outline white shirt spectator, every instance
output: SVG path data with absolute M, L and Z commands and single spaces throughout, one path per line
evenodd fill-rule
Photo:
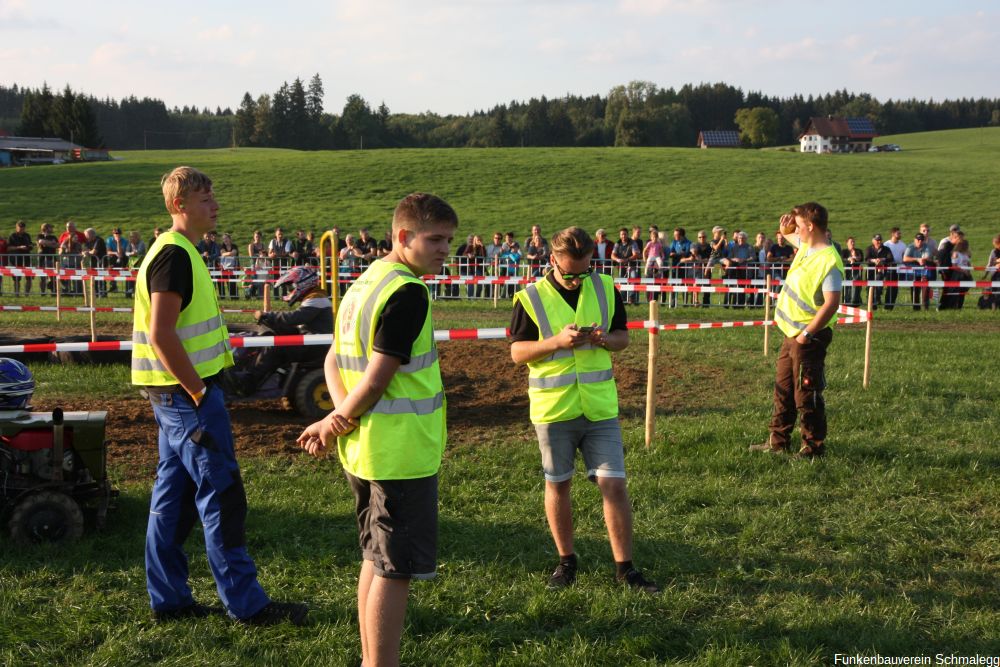
M 884 243 L 885 247 L 889 248 L 892 253 L 895 264 L 898 265 L 902 264 L 907 244 L 901 240 L 895 241 L 890 240 Z

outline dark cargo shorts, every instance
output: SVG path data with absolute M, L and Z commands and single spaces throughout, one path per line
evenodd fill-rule
M 438 504 L 438 475 L 423 478 L 404 480 L 366 480 L 358 478 L 345 471 L 345 475 L 354 494 L 356 503 L 356 516 L 363 559 L 373 562 L 376 575 L 388 578 L 409 579 L 430 579 L 436 576 L 436 567 Z

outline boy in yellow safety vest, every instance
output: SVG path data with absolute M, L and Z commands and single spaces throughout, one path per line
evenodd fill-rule
M 780 219 L 780 231 L 791 244 L 799 248 L 785 278 L 775 309 L 775 323 L 784 336 L 776 367 L 770 435 L 767 442 L 750 446 L 750 450 L 782 454 L 791 449 L 791 434 L 798 414 L 802 444 L 795 457 L 810 460 L 824 455 L 827 426 L 823 393 L 825 386 L 825 361 L 827 349 L 831 342 L 841 295 L 844 266 L 840 254 L 827 240 L 828 212 L 821 204 L 810 202 L 796 207 Z
M 551 240 L 550 271 L 541 279 L 515 295 L 511 324 L 511 356 L 515 363 L 529 366 L 530 417 L 538 437 L 545 479 L 545 511 L 560 561 L 547 583 L 552 590 L 574 584 L 578 562 L 574 551 L 570 488 L 575 466 L 575 451 L 581 450 L 590 480 L 596 482 L 602 494 L 604 514 L 616 567 L 616 580 L 634 589 L 649 593 L 659 593 L 658 585 L 645 579 L 632 562 L 632 513 L 626 486 L 622 435 L 618 419 L 618 402 L 610 352 L 623 350 L 629 344 L 625 308 L 610 276 L 594 272 L 591 263 L 595 244 L 585 230 L 574 226 L 556 233 Z
M 159 428 L 159 461 L 151 498 L 145 550 L 146 576 L 153 616 L 157 622 L 210 615 L 214 609 L 195 602 L 188 581 L 188 563 L 182 545 L 198 520 L 202 525 L 208 562 L 226 613 L 240 622 L 255 625 L 271 625 L 288 621 L 302 626 L 309 610 L 303 604 L 271 601 L 259 583 L 256 567 L 246 548 L 245 527 L 247 500 L 235 451 L 230 421 L 219 380 L 222 371 L 234 363 L 228 332 L 219 308 L 215 287 L 194 243 L 216 227 L 218 208 L 210 178 L 191 167 L 178 167 L 163 177 L 162 188 L 165 204 L 172 219 L 172 229 L 158 236 L 142 264 L 136 280 L 131 379 L 147 393 Z
M 299 445 L 316 457 L 335 445 L 354 495 L 363 560 L 358 581 L 358 611 L 363 665 L 397 665 L 410 579 L 429 579 L 436 575 L 438 471 L 446 441 L 444 392 L 432 326 L 429 291 L 418 276 L 438 272 L 448 255 L 459 219 L 450 205 L 434 195 L 415 193 L 404 198 L 395 209 L 392 222 L 393 244 L 390 254 L 374 261 L 345 294 L 336 317 L 333 344 L 325 360 L 325 377 L 336 407 L 326 418 L 307 427 L 298 439 Z

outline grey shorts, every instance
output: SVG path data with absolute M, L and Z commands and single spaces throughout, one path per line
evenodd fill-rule
M 561 482 L 571 479 L 575 470 L 575 452 L 580 449 L 586 466 L 588 478 L 595 482 L 597 477 L 625 478 L 623 443 L 619 421 L 615 418 L 593 422 L 581 416 L 572 420 L 535 425 L 540 448 L 545 479 L 552 482 Z
M 345 471 L 345 476 L 354 494 L 356 503 L 356 516 L 363 559 L 373 562 L 376 575 L 388 578 L 407 579 L 430 579 L 436 577 L 436 564 L 438 509 L 438 475 L 418 479 L 377 481 L 360 479 Z

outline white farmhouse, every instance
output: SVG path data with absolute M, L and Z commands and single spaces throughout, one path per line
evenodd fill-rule
M 827 116 L 811 118 L 805 130 L 799 137 L 801 152 L 820 153 L 840 153 L 865 152 L 871 147 L 874 137 L 878 136 L 871 120 L 864 118 Z

